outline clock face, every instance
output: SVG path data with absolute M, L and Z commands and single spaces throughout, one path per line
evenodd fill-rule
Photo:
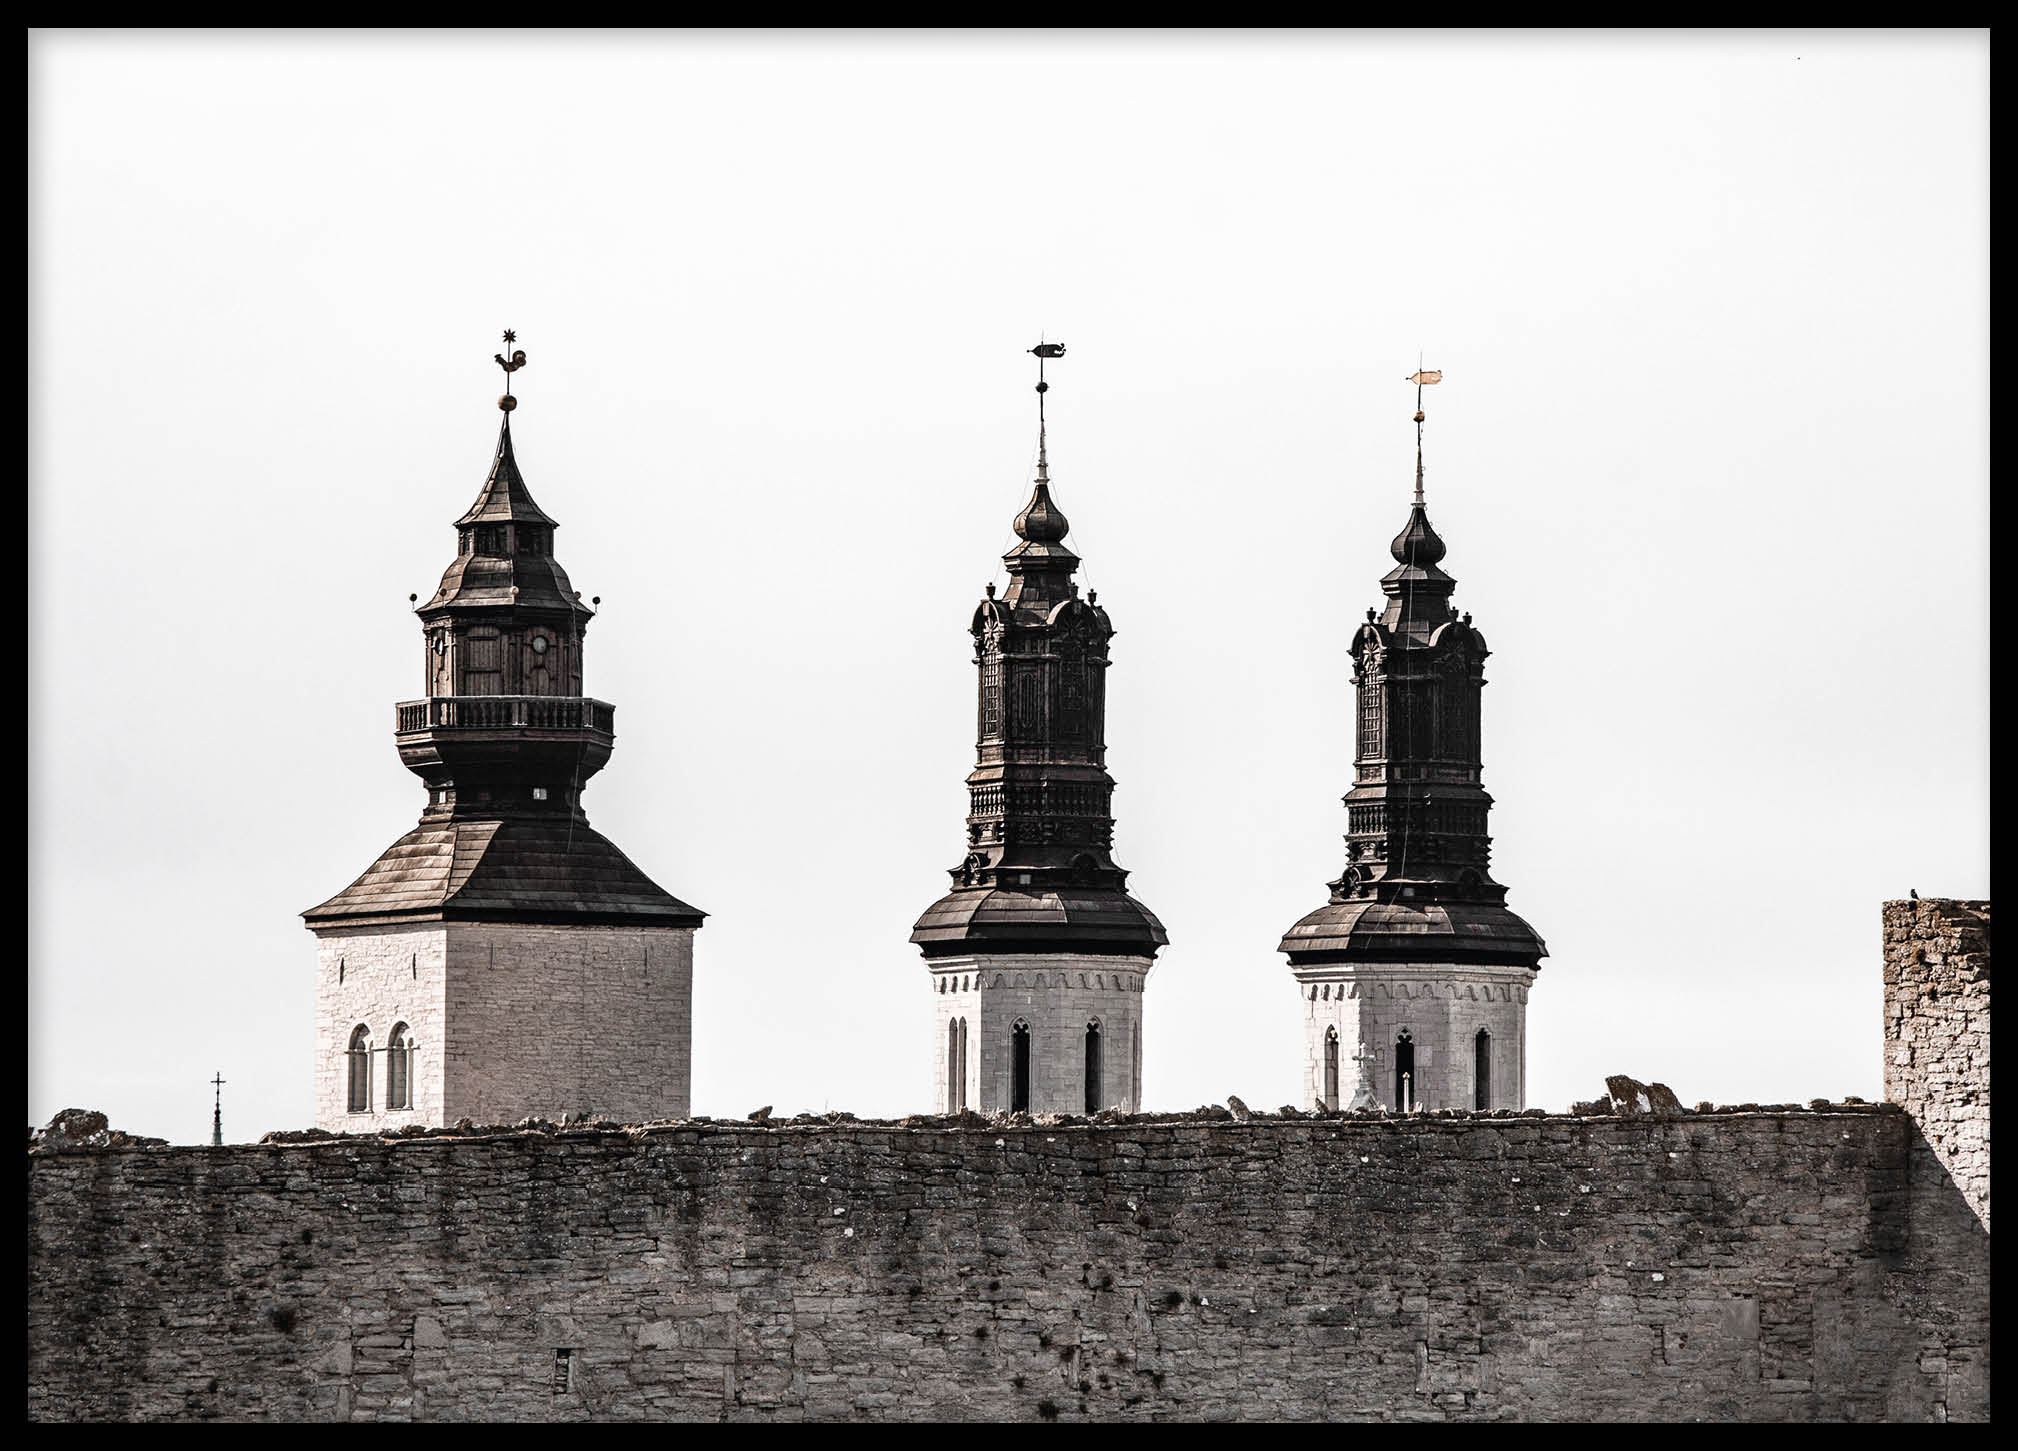
M 545 636 L 535 636 L 530 644 L 536 655 L 543 655 L 549 646 Z

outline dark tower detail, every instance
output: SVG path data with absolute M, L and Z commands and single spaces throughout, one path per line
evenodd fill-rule
M 1329 885 L 1329 901 L 1297 922 L 1281 940 L 1304 999 L 1306 1084 L 1310 1099 L 1336 1107 L 1335 1032 L 1365 1071 L 1389 1077 L 1392 1106 L 1437 1109 L 1524 1102 L 1525 1000 L 1546 946 L 1531 927 L 1505 906 L 1506 890 L 1491 874 L 1488 796 L 1481 780 L 1481 709 L 1487 641 L 1450 602 L 1457 581 L 1441 567 L 1447 551 L 1423 503 L 1420 391 L 1442 374 L 1416 373 L 1418 446 L 1416 492 L 1406 523 L 1389 547 L 1395 565 L 1380 580 L 1387 604 L 1353 631 L 1349 649 L 1356 704 L 1350 729 L 1356 765 L 1348 794 L 1345 868 Z
M 970 622 L 979 695 L 977 764 L 968 777 L 967 855 L 950 872 L 954 889 L 921 917 L 911 938 L 929 958 L 976 951 L 1061 952 L 1153 955 L 1168 939 L 1156 918 L 1125 891 L 1127 874 L 1112 860 L 1112 780 L 1105 767 L 1104 684 L 1114 627 L 1095 595 L 1082 600 L 1073 577 L 1080 558 L 1063 543 L 1069 523 L 1051 494 L 1042 431 L 1033 496 L 1012 524 L 1020 542 L 1003 557 L 1011 580 L 999 600 L 991 583 Z
M 582 786 L 609 761 L 614 741 L 614 706 L 583 695 L 583 645 L 594 611 L 582 602 L 553 552 L 557 523 L 534 502 L 515 459 L 509 421 L 515 400 L 508 392 L 493 461 L 475 503 L 455 522 L 457 551 L 433 596 L 416 610 L 422 629 L 425 697 L 396 705 L 395 742 L 401 759 L 429 788 L 420 823 L 345 892 L 304 914 L 311 928 L 342 921 L 478 918 L 487 920 L 698 927 L 704 915 L 662 891 L 590 825 L 581 805 Z
M 970 775 L 965 852 L 950 870 L 952 888 L 920 917 L 910 938 L 925 957 L 937 1000 L 939 1101 L 993 1111 L 1076 1113 L 1137 1106 L 1141 1081 L 1140 996 L 1166 935 L 1158 919 L 1127 892 L 1127 873 L 1113 861 L 1112 781 L 1105 767 L 1105 679 L 1114 627 L 1094 594 L 1080 599 L 1066 518 L 1051 494 L 1043 410 L 1045 361 L 1064 355 L 1062 344 L 1039 343 L 1040 422 L 1034 491 L 1012 525 L 1019 542 L 1004 557 L 1010 582 L 999 598 L 992 582 L 968 623 L 977 675 L 977 761 Z M 967 1053 L 969 1023 L 980 1052 Z
M 1536 933 L 1503 905 L 1507 890 L 1490 876 L 1489 796 L 1482 786 L 1480 714 L 1487 641 L 1450 603 L 1457 581 L 1440 567 L 1447 550 L 1419 498 L 1389 549 L 1396 566 L 1380 579 L 1387 606 L 1377 615 L 1371 608 L 1349 645 L 1357 720 L 1354 783 L 1344 799 L 1348 814 L 1345 870 L 1330 886 L 1330 902 L 1295 925 L 1280 945 L 1295 966 L 1351 960 L 1535 965 L 1546 952 Z
M 631 1120 L 684 1115 L 690 1107 L 692 938 L 705 915 L 661 889 L 587 821 L 582 788 L 611 758 L 615 707 L 584 694 L 584 639 L 595 612 L 581 601 L 553 552 L 557 523 L 534 502 L 513 453 L 511 377 L 527 360 L 517 351 L 496 357 L 508 380 L 496 450 L 475 503 L 455 521 L 456 552 L 431 598 L 418 605 L 423 696 L 395 705 L 395 748 L 428 793 L 419 821 L 343 892 L 302 914 L 318 939 L 317 1124 L 368 1131 L 465 1119 L 493 1123 L 582 1112 Z

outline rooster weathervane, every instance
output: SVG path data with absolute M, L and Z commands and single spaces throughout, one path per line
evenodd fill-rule
M 516 400 L 511 393 L 511 374 L 525 366 L 527 361 L 526 353 L 522 350 L 512 351 L 509 361 L 502 353 L 494 354 L 494 359 L 506 374 L 506 393 L 500 397 L 498 405 L 502 411 L 508 413 L 516 407 Z M 504 330 L 503 342 L 508 346 L 516 341 L 516 333 L 512 330 Z

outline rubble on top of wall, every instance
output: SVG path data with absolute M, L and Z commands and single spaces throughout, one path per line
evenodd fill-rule
M 71 1149 L 128 1148 L 154 1148 L 167 1146 L 167 1140 L 127 1134 L 110 1128 L 106 1114 L 96 1111 L 71 1108 L 60 1111 L 42 1130 L 30 1126 L 28 1133 L 28 1152 L 45 1154 Z

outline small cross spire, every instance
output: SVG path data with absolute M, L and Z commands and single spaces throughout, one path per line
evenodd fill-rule
M 1360 1111 L 1377 1107 L 1378 1103 L 1372 1089 L 1371 1078 L 1371 1067 L 1374 1055 L 1369 1051 L 1365 1043 L 1361 1042 L 1352 1057 L 1359 1069 L 1356 1091 L 1348 1107 L 1351 1111 Z
M 221 1077 L 221 1069 L 212 1080 L 215 1089 L 212 1146 L 221 1147 L 223 1143 L 221 1120 L 221 1088 L 225 1082 Z

